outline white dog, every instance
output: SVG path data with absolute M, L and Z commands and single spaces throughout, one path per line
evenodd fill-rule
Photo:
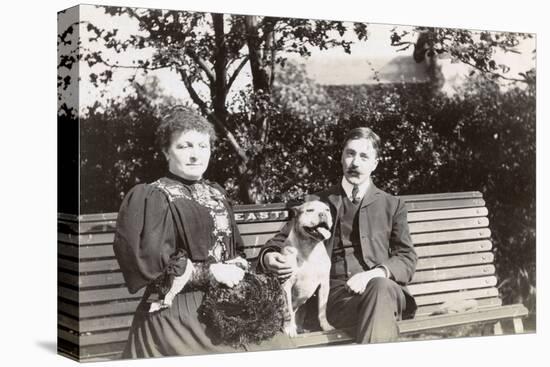
M 334 329 L 326 319 L 326 309 L 330 286 L 330 272 L 331 262 L 323 242 L 331 236 L 332 219 L 329 207 L 320 201 L 311 201 L 294 208 L 295 217 L 291 229 L 281 253 L 287 256 L 287 260 L 296 269 L 292 276 L 286 280 L 283 286 L 290 315 L 290 322 L 285 325 L 285 332 L 292 337 L 297 336 L 297 321 L 296 312 L 314 293 L 319 287 L 318 300 L 318 316 L 321 328 L 325 331 Z

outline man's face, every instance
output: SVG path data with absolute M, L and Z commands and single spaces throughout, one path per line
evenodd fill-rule
M 378 158 L 375 150 L 372 145 L 371 141 L 362 138 L 356 139 L 348 140 L 342 151 L 342 160 L 343 174 L 347 181 L 353 185 L 359 185 L 369 180 L 371 173 L 376 169 L 378 162 Z

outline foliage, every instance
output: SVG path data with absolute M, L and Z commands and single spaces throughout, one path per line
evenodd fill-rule
M 391 36 L 391 44 L 402 51 L 409 49 L 412 45 L 414 49 L 413 56 L 417 62 L 425 61 L 431 63 L 440 55 L 450 57 L 453 62 L 461 62 L 474 68 L 472 75 L 477 70 L 488 76 L 516 82 L 521 82 L 533 86 L 537 82 L 534 68 L 519 73 L 520 78 L 511 77 L 506 74 L 510 71 L 509 65 L 497 62 L 495 56 L 496 52 L 511 53 L 518 53 L 517 48 L 522 40 L 533 38 L 533 34 L 523 33 L 482 31 L 474 31 L 465 29 L 420 27 L 415 27 L 413 31 L 399 30 L 396 26 Z
M 89 108 L 80 120 L 80 168 L 81 194 L 80 203 L 82 212 L 92 212 L 117 211 L 123 197 L 130 188 L 141 182 L 149 182 L 163 175 L 167 164 L 155 146 L 155 130 L 161 116 L 166 113 L 165 107 L 176 104 L 175 100 L 163 96 L 156 79 L 151 78 L 146 85 L 133 84 L 134 93 L 123 100 L 110 100 L 105 107 L 97 104 Z

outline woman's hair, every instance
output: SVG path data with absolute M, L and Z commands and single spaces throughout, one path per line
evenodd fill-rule
M 156 131 L 156 141 L 159 148 L 163 151 L 169 150 L 174 134 L 192 130 L 207 134 L 210 136 L 210 143 L 213 144 L 216 139 L 215 131 L 213 125 L 204 117 L 190 108 L 181 106 L 176 106 L 168 113 L 163 117 Z
M 349 140 L 365 139 L 371 142 L 372 146 L 376 153 L 376 158 L 380 157 L 380 148 L 381 142 L 380 137 L 369 128 L 367 127 L 359 127 L 353 129 L 347 133 L 344 142 L 345 146 Z

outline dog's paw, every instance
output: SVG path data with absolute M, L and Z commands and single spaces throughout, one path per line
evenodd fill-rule
M 296 325 L 286 325 L 284 329 L 285 334 L 292 338 L 296 337 L 298 335 L 297 330 L 297 329 Z
M 321 329 L 324 331 L 328 331 L 335 330 L 335 328 L 327 321 L 325 320 L 320 322 Z

